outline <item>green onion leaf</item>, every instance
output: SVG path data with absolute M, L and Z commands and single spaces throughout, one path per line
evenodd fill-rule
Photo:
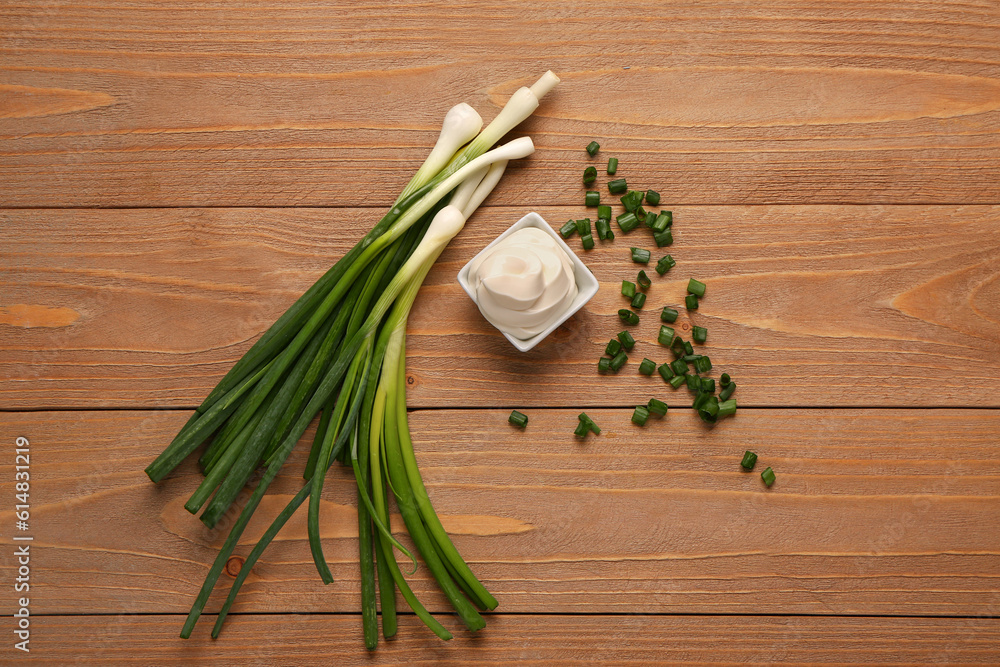
M 575 221 L 571 219 L 563 225 L 560 229 L 560 234 L 564 239 L 569 238 L 572 234 L 576 232 L 576 225 Z
M 648 402 L 647 407 L 649 412 L 660 417 L 666 415 L 668 408 L 667 404 L 655 398 L 651 398 Z
M 675 331 L 673 328 L 661 325 L 659 331 L 658 338 L 658 342 L 666 347 L 670 347 L 675 337 Z
M 586 148 L 587 153 L 592 157 L 599 151 L 600 145 L 595 141 L 591 141 Z
M 740 464 L 742 468 L 748 471 L 752 470 L 756 463 L 758 456 L 752 451 L 746 450 L 744 454 Z
M 625 178 L 609 181 L 608 184 L 609 192 L 612 194 L 619 194 L 623 193 L 627 191 L 627 183 Z
M 637 406 L 634 411 L 630 421 L 639 426 L 645 426 L 649 416 L 649 409 L 645 406 Z
M 626 331 L 622 331 L 617 334 L 618 338 L 624 348 L 625 349 L 630 351 L 634 347 L 635 341 L 630 332 Z
M 707 329 L 703 327 L 697 326 L 692 326 L 691 332 L 693 341 L 700 344 L 705 343 L 707 339 Z
M 695 295 L 699 297 L 699 298 L 704 296 L 706 291 L 706 285 L 698 280 L 692 278 L 689 281 L 687 288 L 688 292 Z
M 656 366 L 655 362 L 645 357 L 639 365 L 639 373 L 647 376 L 651 376 L 655 370 Z
M 648 263 L 650 258 L 650 251 L 645 249 L 633 247 L 631 249 L 631 258 L 633 262 L 644 264 Z
M 608 162 L 607 171 L 607 175 L 613 175 L 617 172 L 618 162 L 619 162 L 617 158 L 609 158 Z
M 612 357 L 616 355 L 622 349 L 622 345 L 620 341 L 616 338 L 612 338 L 608 343 L 605 349 L 605 354 Z
M 688 310 L 696 310 L 699 304 L 697 295 L 692 294 L 688 294 L 685 298 L 685 305 Z
M 651 205 L 658 205 L 660 201 L 660 195 L 658 192 L 651 190 L 647 190 L 645 197 L 646 201 Z
M 619 309 L 618 314 L 622 321 L 629 325 L 635 325 L 639 323 L 639 318 L 638 314 L 630 310 L 626 309 Z
M 635 309 L 641 309 L 646 301 L 646 294 L 641 292 L 637 292 L 633 297 L 631 301 L 631 307 Z
M 528 417 L 524 414 L 516 410 L 513 410 L 510 415 L 508 419 L 509 423 L 520 428 L 525 428 L 528 422 Z
M 595 207 L 600 205 L 600 193 L 597 191 L 587 191 L 585 195 L 585 206 L 592 207 L 590 206 L 595 206 Z
M 637 282 L 640 288 L 644 290 L 649 288 L 651 285 L 651 280 L 648 276 L 644 270 L 640 270 L 637 276 Z
M 674 373 L 671 368 L 669 364 L 665 363 L 659 366 L 657 370 L 665 382 L 667 382 L 674 377 Z
M 761 478 L 767 487 L 770 488 L 774 484 L 776 477 L 771 467 L 767 467 L 761 474 Z
M 635 296 L 636 292 L 636 285 L 630 281 L 622 280 L 621 294 L 627 298 L 630 299 Z

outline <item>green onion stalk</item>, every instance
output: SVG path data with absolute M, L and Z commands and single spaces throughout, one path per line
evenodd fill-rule
M 481 131 L 483 121 L 470 106 L 461 103 L 448 112 L 434 149 L 384 217 L 272 325 L 210 393 L 164 451 L 145 470 L 152 481 L 159 482 L 207 441 L 198 461 L 205 476 L 184 507 L 212 528 L 259 470 L 260 476 L 207 575 L 180 634 L 189 637 L 255 509 L 311 422 L 320 416 L 299 491 L 276 518 L 247 557 L 217 617 L 212 636 L 217 636 L 248 573 L 284 524 L 308 498 L 308 539 L 314 562 L 324 584 L 334 581 L 320 539 L 320 502 L 327 470 L 337 461 L 352 467 L 357 485 L 363 632 L 367 648 L 375 649 L 378 639 L 378 609 L 380 601 L 383 636 L 396 634 L 395 597 L 397 590 L 417 616 L 442 640 L 452 636 L 416 598 L 396 560 L 396 550 L 416 568 L 417 558 L 390 533 L 389 496 L 394 498 L 418 553 L 468 630 L 479 630 L 485 623 L 480 611 L 495 609 L 497 601 L 476 578 L 451 541 L 434 510 L 419 471 L 407 421 L 405 389 L 405 336 L 407 319 L 417 293 L 433 263 L 501 178 L 508 161 L 530 155 L 535 148 L 527 136 L 493 148 L 495 143 L 534 111 L 559 78 L 549 71 L 532 86 L 519 89 L 494 121 Z

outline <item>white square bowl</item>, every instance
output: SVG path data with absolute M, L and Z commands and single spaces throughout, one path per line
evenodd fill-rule
M 543 230 L 552 237 L 571 259 L 578 290 L 578 294 L 560 317 L 539 334 L 527 339 L 518 339 L 501 330 L 504 336 L 519 350 L 523 352 L 531 350 L 553 331 L 577 312 L 597 293 L 599 285 L 597 279 L 555 230 L 537 212 L 530 212 L 514 224 L 483 249 L 459 271 L 457 279 L 462 288 L 479 307 L 474 288 L 468 281 L 470 266 L 480 257 L 511 234 L 526 227 L 533 227 Z

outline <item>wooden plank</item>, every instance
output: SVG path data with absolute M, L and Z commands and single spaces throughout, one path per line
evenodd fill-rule
M 436 639 L 412 616 L 402 616 L 396 640 L 381 643 L 374 655 L 365 651 L 360 640 L 360 619 L 356 616 L 324 615 L 286 616 L 242 616 L 232 619 L 220 639 L 212 642 L 204 631 L 184 642 L 176 637 L 181 620 L 179 616 L 40 617 L 33 620 L 32 659 L 57 663 L 143 665 L 155 654 L 157 665 L 187 665 L 209 661 L 214 665 L 271 664 L 410 665 L 529 664 L 560 665 L 770 664 L 775 665 L 836 664 L 842 665 L 995 664 L 1000 658 L 1000 620 L 993 618 L 958 619 L 938 618 L 862 618 L 650 616 L 490 616 L 487 627 L 473 637 L 461 632 L 448 644 Z
M 186 1 L 150 4 L 101 0 L 84 3 L 3 2 L 0 15 L 0 165 L 3 175 L 0 206 L 352 206 L 392 200 L 433 143 L 444 111 L 459 101 L 471 102 L 489 120 L 512 90 L 553 68 L 565 81 L 521 130 L 535 137 L 540 151 L 501 186 L 495 201 L 512 206 L 528 201 L 574 204 L 584 145 L 596 137 L 635 183 L 662 189 L 668 201 L 684 203 L 1000 203 L 1000 81 L 1000 13 L 995 3 L 801 2 L 596 3 L 575 1 L 533 5 L 477 0 L 463 5 L 391 3 L 370 7 L 351 2 L 312 4 L 272 2 L 250 6 Z
M 686 336 L 691 322 L 707 325 L 714 376 L 726 369 L 738 380 L 740 405 L 869 406 L 998 406 L 998 394 L 973 388 L 991 386 L 1000 372 L 1000 207 L 781 206 L 777 207 L 682 207 L 675 209 L 675 244 L 669 248 L 679 265 L 651 287 L 634 357 L 665 361 L 669 356 L 656 342 L 658 309 L 667 304 L 680 305 L 689 276 L 708 282 L 710 292 L 690 321 L 682 314 L 678 330 Z M 7 408 L 194 406 L 280 313 L 373 224 L 374 211 L 362 209 L 198 209 L 152 210 L 0 210 L 0 233 L 5 239 L 0 271 L 0 405 Z M 598 377 L 595 366 L 609 337 L 619 330 L 620 280 L 636 276 L 627 249 L 630 245 L 653 246 L 647 232 L 641 230 L 582 255 L 603 285 L 593 302 L 531 353 L 520 354 L 487 323 L 454 281 L 461 266 L 527 209 L 491 206 L 476 214 L 434 267 L 411 316 L 409 342 L 410 406 L 531 406 L 632 405 L 664 387 L 657 378 L 638 378 L 633 361 L 617 376 Z M 554 223 L 583 214 L 583 207 L 540 207 L 541 214 Z
M 410 414 L 418 458 L 433 501 L 462 554 L 500 602 L 500 613 L 614 613 L 996 615 L 1000 600 L 1000 460 L 996 447 L 1000 410 L 745 410 L 710 431 L 689 411 L 675 406 L 665 420 L 640 428 L 629 423 L 630 409 L 588 409 L 605 431 L 581 444 L 572 435 L 576 410 L 531 410 L 527 433 L 508 427 L 504 410 L 425 410 Z M 0 443 L 28 437 L 31 457 L 31 534 L 32 614 L 186 613 L 226 533 L 207 529 L 181 507 L 200 479 L 191 463 L 157 486 L 141 472 L 187 418 L 185 411 L 0 413 Z M 253 571 L 233 611 L 256 613 L 359 611 L 354 483 L 343 468 L 332 472 L 324 492 L 323 544 L 336 581 L 325 588 L 314 571 L 301 513 L 280 535 Z M 300 485 L 305 451 L 295 453 L 243 538 L 242 555 Z M 756 474 L 741 474 L 738 459 L 748 447 L 760 455 L 758 467 L 773 466 L 779 480 L 768 491 Z M 448 607 L 423 567 L 410 580 L 419 597 L 435 612 Z M 0 539 L 9 540 L 14 520 L 12 503 L 0 508 Z M 0 579 L 14 580 L 12 549 L 0 556 Z M 0 497 L 13 498 L 13 474 L 0 478 Z M 227 587 L 220 584 L 207 609 L 217 610 Z

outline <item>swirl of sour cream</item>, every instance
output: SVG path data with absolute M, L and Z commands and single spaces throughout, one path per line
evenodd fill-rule
M 527 339 L 542 332 L 567 310 L 578 294 L 578 289 L 571 259 L 566 252 L 549 234 L 538 228 L 526 227 L 515 232 L 498 243 L 471 264 L 468 279 L 475 292 L 478 306 L 484 317 L 500 330 L 518 339 Z

